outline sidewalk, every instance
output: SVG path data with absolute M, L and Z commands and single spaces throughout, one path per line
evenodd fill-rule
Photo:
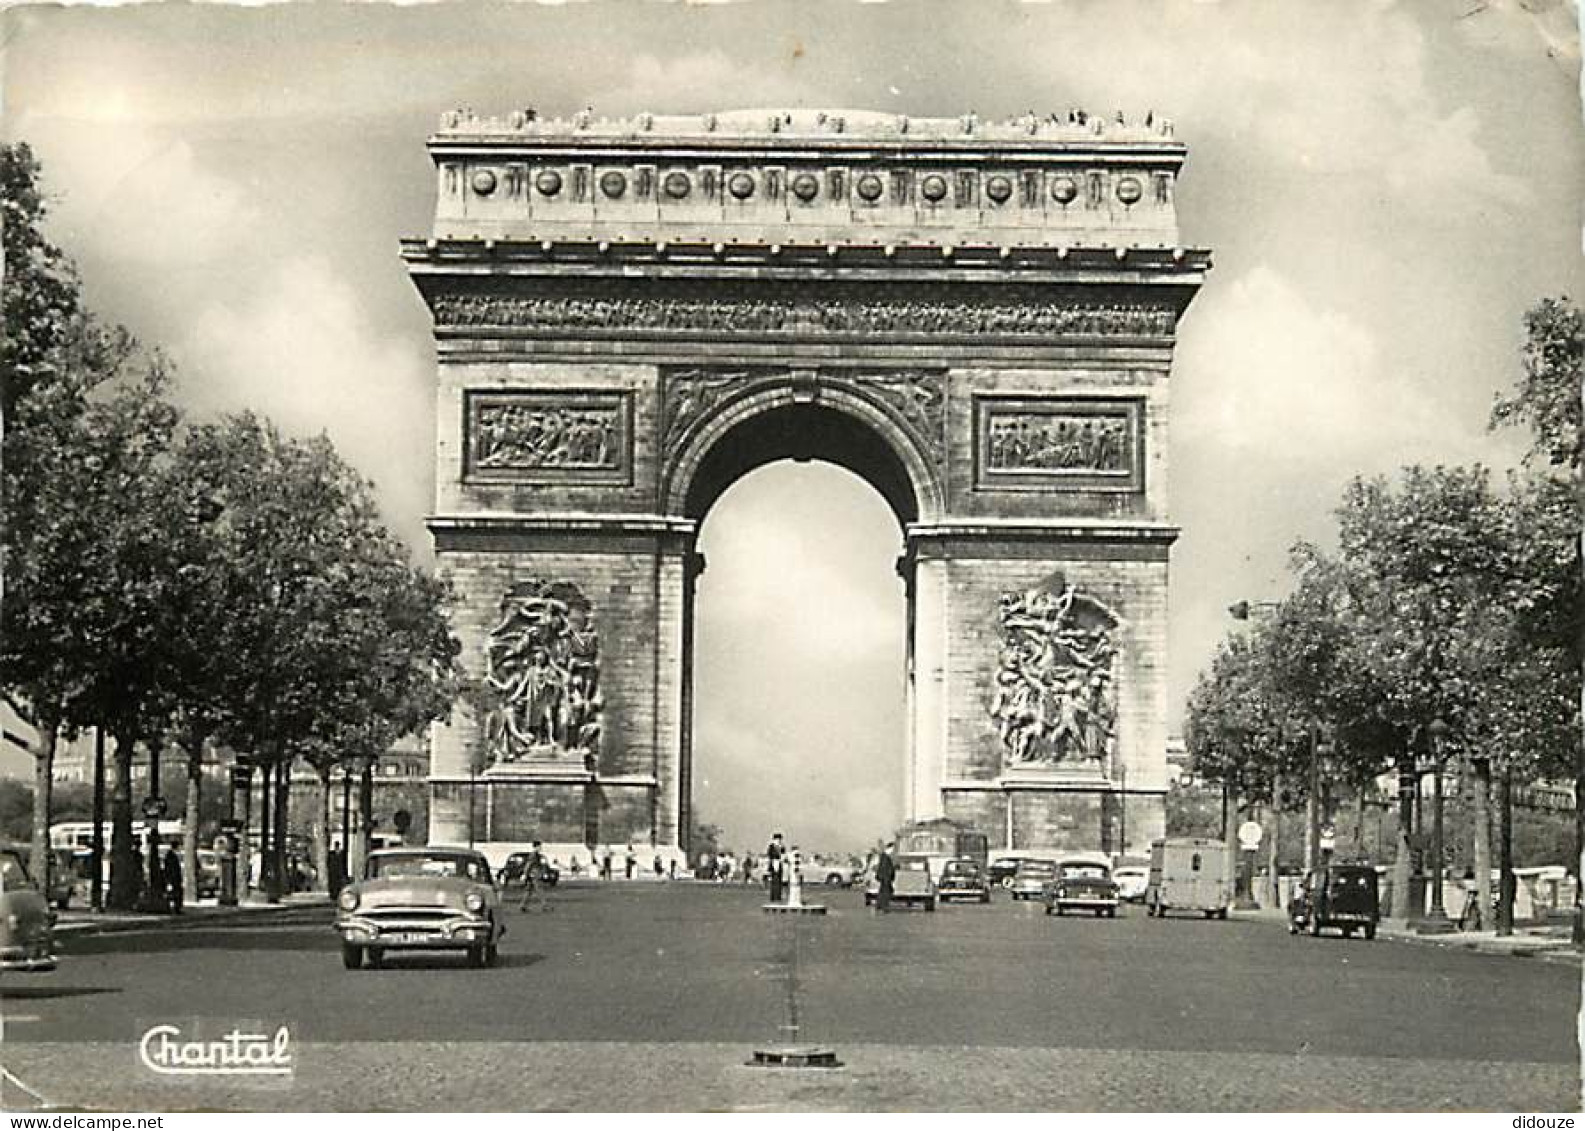
M 1544 960 L 1578 964 L 1581 960 L 1581 950 L 1570 942 L 1570 928 L 1568 923 L 1516 926 L 1512 935 L 1501 938 L 1494 930 L 1476 931 L 1456 931 L 1444 934 L 1419 934 L 1403 920 L 1383 918 L 1378 925 L 1378 938 L 1405 943 L 1472 950 L 1480 953 L 1512 957 L 1539 958 Z M 1287 918 L 1285 910 L 1262 908 L 1256 910 L 1232 912 L 1232 918 L 1265 921 L 1286 926 Z
M 323 893 L 299 893 L 284 897 L 278 904 L 252 900 L 233 906 L 220 906 L 210 899 L 188 904 L 180 915 L 116 911 L 96 912 L 84 909 L 75 909 L 57 913 L 55 932 L 57 936 L 109 933 L 140 930 L 225 925 L 265 919 L 272 912 L 276 913 L 330 906 L 331 900 Z

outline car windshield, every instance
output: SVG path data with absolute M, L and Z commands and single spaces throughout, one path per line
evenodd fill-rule
M 7 851 L 0 853 L 0 887 L 6 890 L 32 886 L 19 854 Z
M 1108 879 L 1107 869 L 1102 865 L 1091 863 L 1068 863 L 1061 866 L 1061 870 L 1064 878 L 1073 879 Z
M 1018 873 L 1022 876 L 1049 876 L 1055 873 L 1057 867 L 1050 862 L 1042 861 L 1025 861 L 1018 866 Z
M 965 862 L 948 862 L 943 871 L 943 877 L 964 878 L 975 878 L 979 872 L 977 865 Z
M 368 878 L 452 877 L 469 879 L 480 882 L 489 882 L 488 865 L 480 858 L 454 854 L 402 853 L 389 855 L 377 855 L 370 858 L 368 868 Z
M 1375 878 L 1373 873 L 1365 871 L 1354 871 L 1335 871 L 1331 874 L 1329 882 L 1331 887 L 1338 889 L 1350 887 L 1366 888 L 1371 886 Z
M 928 871 L 928 861 L 923 858 L 905 858 L 898 859 L 897 864 L 898 870 L 903 871 Z

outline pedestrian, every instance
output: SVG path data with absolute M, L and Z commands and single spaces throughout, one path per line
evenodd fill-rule
M 880 913 L 888 913 L 893 894 L 896 871 L 895 862 L 891 854 L 896 845 L 892 843 L 887 843 L 876 863 L 875 872 L 877 883 L 876 910 Z
M 668 861 L 668 874 L 670 880 L 676 880 L 677 864 L 675 855 Z
M 741 866 L 741 882 L 747 884 L 753 877 L 755 865 L 755 858 L 750 854 L 746 853 Z
M 783 898 L 784 873 L 783 869 L 785 853 L 782 832 L 774 833 L 766 851 L 766 863 L 770 884 L 770 893 L 769 898 L 771 903 L 781 903 Z
M 523 892 L 518 908 L 520 912 L 529 912 L 543 874 L 545 861 L 540 841 L 536 840 L 524 860 L 522 876 Z M 548 901 L 541 897 L 540 902 L 542 910 L 549 910 Z
M 613 855 L 611 850 L 608 846 L 604 851 L 601 859 L 600 872 L 600 879 L 607 881 L 613 879 Z
M 180 854 L 172 847 L 167 846 L 163 851 L 161 869 L 165 892 L 165 904 L 172 914 L 181 914 L 183 910 L 184 891 L 183 884 L 183 874 Z
M 637 865 L 637 857 L 633 847 L 630 843 L 627 847 L 625 859 L 625 878 L 629 880 L 634 878 Z
M 664 877 L 665 872 L 662 857 L 657 852 L 653 859 L 653 870 L 657 879 Z

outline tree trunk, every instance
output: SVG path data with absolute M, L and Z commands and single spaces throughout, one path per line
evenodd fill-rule
M 276 858 L 275 874 L 277 879 L 277 893 L 283 896 L 291 893 L 292 888 L 288 849 L 290 785 L 291 781 L 291 757 L 283 754 L 277 770 L 276 786 L 274 851 Z
M 1491 928 L 1491 899 L 1490 884 L 1491 862 L 1491 824 L 1490 819 L 1491 769 L 1489 760 L 1484 758 L 1473 759 L 1472 807 L 1474 874 L 1473 898 L 1475 902 L 1473 927 L 1479 931 Z
M 133 758 L 138 736 L 134 733 L 123 731 L 116 734 L 110 801 L 112 831 L 110 889 L 108 905 L 115 910 L 131 910 L 136 906 L 142 879 L 134 857 L 134 837 L 132 807 L 132 786 Z
M 104 826 L 106 818 L 106 754 L 105 731 L 102 724 L 95 724 L 95 735 L 94 773 L 92 787 L 92 805 L 91 860 L 92 874 L 90 879 L 91 905 L 94 911 L 102 911 L 105 906 L 105 861 Z
M 371 843 L 370 838 L 373 816 L 373 762 L 371 758 L 362 766 L 358 785 L 358 804 L 359 826 L 357 840 L 359 851 L 358 861 L 359 869 L 357 874 L 361 875 L 370 850 Z
M 260 887 L 266 901 L 273 901 L 276 897 L 273 875 L 273 830 L 272 813 L 273 787 L 275 768 L 271 761 L 263 764 L 260 780 L 259 856 L 260 860 Z
M 187 793 L 182 846 L 184 902 L 191 903 L 198 898 L 198 854 L 203 774 L 203 753 L 209 737 L 200 729 L 195 727 L 189 734 L 187 755 Z
M 317 873 L 316 890 L 331 891 L 330 858 L 329 851 L 332 801 L 331 767 L 328 763 L 318 768 L 319 785 L 318 832 L 314 839 L 314 862 Z
M 1267 854 L 1269 908 L 1278 908 L 1282 907 L 1282 898 L 1280 874 L 1281 809 L 1282 779 L 1280 773 L 1273 773 L 1268 826 Z
M 1400 768 L 1399 783 L 1399 812 L 1396 851 L 1392 872 L 1393 894 L 1391 913 L 1396 918 L 1408 920 L 1420 917 L 1420 909 L 1413 906 L 1411 900 L 1412 868 L 1411 836 L 1413 832 L 1414 795 L 1417 785 L 1413 774 Z
M 1499 780 L 1499 865 L 1500 869 L 1499 890 L 1499 903 L 1496 926 L 1498 936 L 1511 936 L 1513 932 L 1516 888 L 1516 879 L 1513 869 L 1513 829 L 1512 774 L 1511 765 L 1504 765 Z
M 38 720 L 40 747 L 35 756 L 35 789 L 32 818 L 31 866 L 33 874 L 48 900 L 53 861 L 49 836 L 52 806 L 53 770 L 59 732 L 58 723 L 51 714 L 41 713 Z

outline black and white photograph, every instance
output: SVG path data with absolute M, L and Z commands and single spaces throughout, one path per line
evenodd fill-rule
M 1585 170 L 1579 0 L 458 0 L 448 3 L 158 3 L 9 4 L 0 23 L 0 1107 L 12 1127 L 162 1129 L 238 1113 L 334 1112 L 364 1126 L 400 1113 L 1082 1113 L 1140 1125 L 1154 1113 L 1492 1114 L 1492 1129 L 1579 1126 L 1585 800 L 1582 562 Z

